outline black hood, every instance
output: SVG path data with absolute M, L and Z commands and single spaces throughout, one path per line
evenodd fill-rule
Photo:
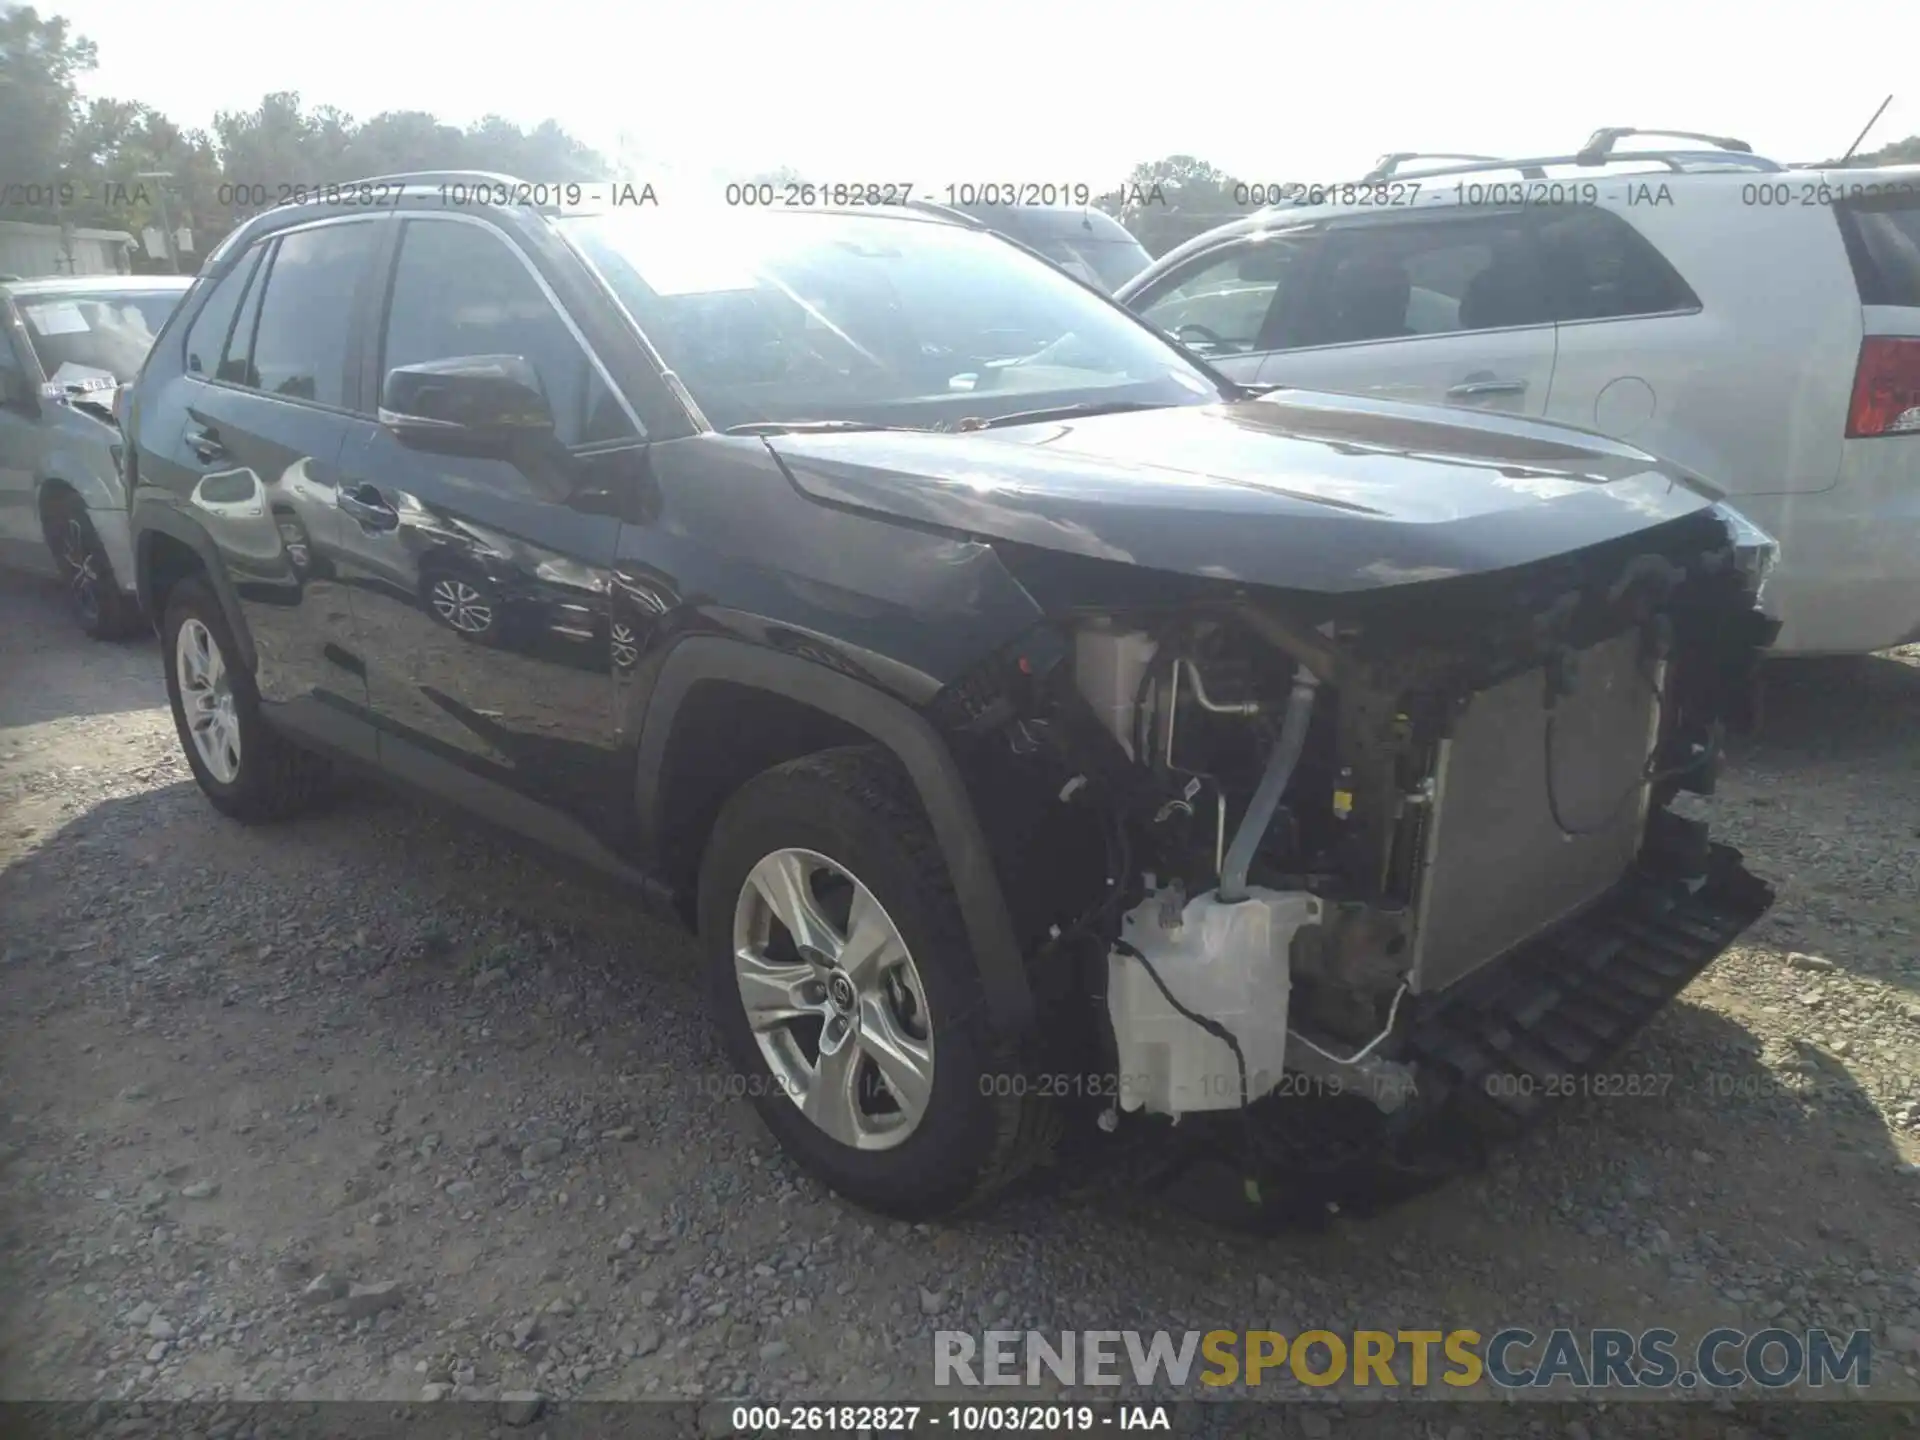
M 1502 415 L 1288 390 L 1237 403 L 1122 413 L 959 434 L 892 431 L 772 436 L 768 442 L 801 490 L 816 499 L 959 532 L 1185 574 L 1323 593 L 1354 592 L 1517 567 L 1656 527 L 1710 506 L 1719 496 L 1696 478 L 1635 448 L 1574 428 Z

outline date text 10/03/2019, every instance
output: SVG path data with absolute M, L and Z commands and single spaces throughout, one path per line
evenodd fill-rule
M 1063 180 L 1028 182 L 1005 180 L 961 181 L 929 186 L 907 179 L 806 179 L 784 178 L 729 182 L 722 187 L 720 197 L 728 207 L 761 209 L 929 205 L 965 209 L 1079 208 L 1142 209 L 1169 204 L 1168 191 L 1160 184 L 1128 184 L 1107 188 L 1085 181 Z
M 228 209 L 248 213 L 287 206 L 340 206 L 372 209 L 397 206 L 410 197 L 448 208 L 531 206 L 539 208 L 652 208 L 661 205 L 661 189 L 650 181 L 591 182 L 567 180 L 547 182 L 479 178 L 422 185 L 399 176 L 395 179 L 345 182 L 234 182 L 221 184 L 215 191 L 215 204 Z
M 843 1404 L 735 1405 L 729 1417 L 733 1433 L 740 1435 L 839 1434 L 884 1435 L 926 1433 L 977 1434 L 1027 1433 L 1047 1435 L 1092 1431 L 1170 1432 L 1174 1429 L 1168 1406 L 1152 1404 L 1105 1404 L 1015 1403 L 932 1405 L 903 1404 Z

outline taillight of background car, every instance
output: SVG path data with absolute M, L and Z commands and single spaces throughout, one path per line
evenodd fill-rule
M 1868 337 L 1862 342 L 1846 430 L 1848 439 L 1907 434 L 1920 435 L 1920 337 Z

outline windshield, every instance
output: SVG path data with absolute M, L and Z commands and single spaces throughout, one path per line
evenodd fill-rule
M 17 301 L 35 352 L 50 382 L 64 383 L 107 378 L 124 385 L 135 377 L 162 326 L 183 295 L 183 289 L 152 292 L 111 292 L 37 293 Z
M 715 427 L 808 419 L 918 426 L 1080 404 L 1157 405 L 1205 404 L 1222 399 L 1217 383 L 1157 335 L 1046 264 L 984 232 L 914 219 L 813 212 L 713 216 L 709 223 L 635 209 L 624 214 L 568 217 L 559 223 L 603 276 Z

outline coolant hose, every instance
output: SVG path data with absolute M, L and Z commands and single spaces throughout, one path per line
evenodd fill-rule
M 1255 853 L 1268 828 L 1295 770 L 1305 745 L 1318 682 L 1303 664 L 1297 669 L 1279 737 L 1271 751 L 1262 778 L 1226 854 L 1217 892 L 1220 901 L 1231 903 L 1247 899 L 1247 876 Z

